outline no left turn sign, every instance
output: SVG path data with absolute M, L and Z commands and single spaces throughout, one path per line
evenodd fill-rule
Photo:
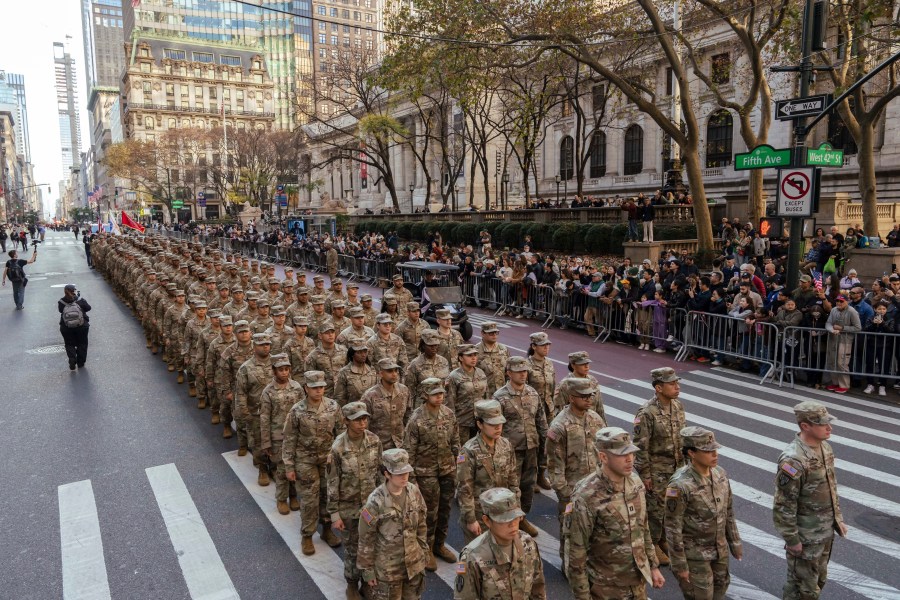
M 811 216 L 814 202 L 815 184 L 815 168 L 792 168 L 790 169 L 779 169 L 779 183 L 777 191 L 777 215 L 784 217 L 798 217 Z

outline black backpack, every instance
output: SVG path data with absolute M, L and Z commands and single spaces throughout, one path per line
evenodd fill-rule
M 7 276 L 10 281 L 17 282 L 25 280 L 25 276 L 24 271 L 19 263 L 19 259 L 12 259 L 7 262 Z

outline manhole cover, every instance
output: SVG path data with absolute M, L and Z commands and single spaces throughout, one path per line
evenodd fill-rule
M 31 349 L 26 351 L 27 354 L 34 354 L 38 355 L 49 354 L 61 353 L 65 352 L 65 348 L 63 344 L 58 344 Z

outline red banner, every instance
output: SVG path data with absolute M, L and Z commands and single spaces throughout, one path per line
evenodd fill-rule
M 145 227 L 138 223 L 134 221 L 129 217 L 125 211 L 122 211 L 121 215 L 122 217 L 122 225 L 138 231 L 141 233 L 144 233 Z

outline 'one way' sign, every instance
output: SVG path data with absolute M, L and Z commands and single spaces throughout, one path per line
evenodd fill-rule
M 820 114 L 831 101 L 831 95 L 824 94 L 805 98 L 797 98 L 788 100 L 776 101 L 776 118 L 783 121 L 796 119 L 801 117 L 814 116 Z

